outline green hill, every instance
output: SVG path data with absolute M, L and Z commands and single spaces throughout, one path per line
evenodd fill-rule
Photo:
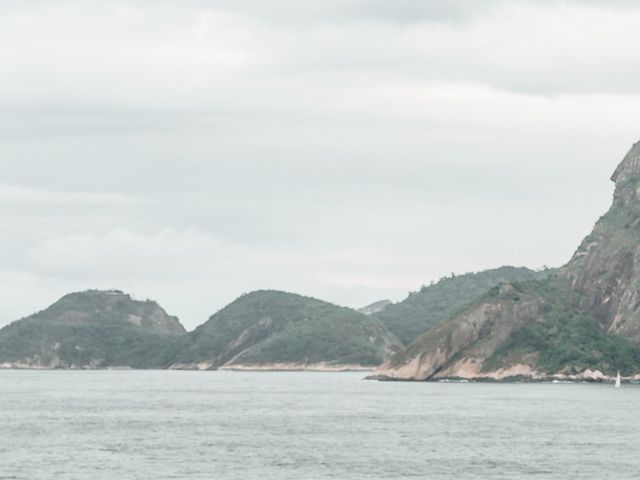
M 429 286 L 425 286 L 417 292 L 410 293 L 408 297 L 401 302 L 389 305 L 374 315 L 381 320 L 388 329 L 392 333 L 402 342 L 407 345 L 421 334 L 443 321 L 485 293 L 493 287 L 502 283 L 519 282 L 527 280 L 544 278 L 550 274 L 553 270 L 546 270 L 538 272 L 525 268 L 519 268 L 508 266 L 504 266 L 499 268 L 485 271 L 443 278 L 438 282 Z
M 177 340 L 186 332 L 176 317 L 170 316 L 154 301 L 138 301 L 119 291 L 104 291 L 92 290 L 67 295 L 43 311 L 17 321 L 0 329 L 0 364 L 5 366 L 55 368 L 97 368 L 111 366 L 139 368 L 159 368 L 167 366 L 175 352 Z
M 176 356 L 174 368 L 211 368 L 239 366 L 256 366 L 272 364 L 307 365 L 317 364 L 375 366 L 391 356 L 400 346 L 398 340 L 377 320 L 348 308 L 338 306 L 316 299 L 279 291 L 257 291 L 242 296 L 212 316 L 208 321 L 186 336 L 183 347 Z

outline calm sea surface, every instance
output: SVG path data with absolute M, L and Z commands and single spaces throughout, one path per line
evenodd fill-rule
M 232 479 L 388 479 L 411 478 L 446 479 L 632 479 L 640 478 L 640 386 L 626 386 L 616 391 L 608 385 L 385 383 L 362 381 L 360 373 L 274 373 L 133 371 L 0 371 L 0 478 L 37 480 Z

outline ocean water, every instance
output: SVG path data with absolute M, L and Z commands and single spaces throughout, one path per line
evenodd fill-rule
M 0 478 L 33 480 L 240 479 L 448 479 L 632 479 L 640 478 L 640 387 L 629 385 L 615 391 L 610 385 L 556 384 L 489 384 L 389 383 L 362 381 L 362 373 L 198 372 L 161 371 L 4 371 L 0 371 Z

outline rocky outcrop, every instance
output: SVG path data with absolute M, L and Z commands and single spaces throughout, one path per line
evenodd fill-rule
M 549 269 L 535 271 L 521 267 L 504 266 L 499 268 L 443 278 L 437 282 L 423 286 L 418 292 L 411 292 L 407 298 L 400 302 L 389 305 L 379 312 L 374 314 L 400 341 L 407 345 L 426 331 L 446 320 L 495 286 L 505 283 L 520 282 L 546 278 L 555 272 Z
M 473 378 L 481 376 L 484 364 L 509 337 L 513 331 L 538 318 L 544 304 L 541 298 L 534 296 L 524 299 L 516 299 L 511 286 L 503 284 L 496 299 L 488 299 L 475 305 L 459 315 L 427 332 L 389 362 L 374 371 L 373 375 L 379 378 L 413 380 L 420 380 L 444 378 Z
M 615 192 L 611 209 L 599 219 L 592 232 L 581 244 L 570 261 L 560 269 L 557 276 L 541 282 L 527 281 L 516 287 L 503 284 L 496 298 L 482 298 L 460 313 L 424 334 L 374 372 L 373 378 L 412 380 L 465 379 L 496 379 L 521 378 L 531 380 L 609 381 L 614 370 L 625 368 L 630 379 L 640 371 L 640 241 L 640 142 L 635 144 L 614 172 Z
M 364 307 L 358 309 L 357 311 L 366 315 L 370 315 L 382 312 L 384 309 L 393 303 L 389 300 L 385 299 L 386 300 L 381 300 L 368 305 Z
M 622 335 L 640 346 L 640 167 L 640 141 L 632 148 L 615 171 L 611 179 L 615 182 L 615 189 L 613 203 L 609 211 L 599 219 L 590 235 L 585 238 L 570 261 L 561 271 L 561 275 L 570 280 L 575 291 L 581 294 L 580 307 L 590 312 L 599 320 L 606 331 Z

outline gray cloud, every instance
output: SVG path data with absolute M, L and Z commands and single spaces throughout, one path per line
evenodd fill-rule
M 298 26 L 302 25 L 328 23 L 362 23 L 370 21 L 389 23 L 411 24 L 424 22 L 431 23 L 456 23 L 470 20 L 482 14 L 507 5 L 523 6 L 528 4 L 541 5 L 548 7 L 587 5 L 608 9 L 636 9 L 639 5 L 633 0 L 445 0 L 398 0 L 391 2 L 384 0 L 327 0 L 320 2 L 313 0 L 273 0 L 261 2 L 250 0 L 190 0 L 180 4 L 194 8 L 213 8 L 259 20 Z M 164 2 L 165 6 L 176 5 L 172 2 Z
M 638 135 L 639 11 L 635 2 L 490 1 L 428 2 L 339 1 L 97 2 L 0 2 L 0 271 L 0 292 L 13 300 L 0 306 L 0 325 L 38 309 L 71 289 L 120 288 L 159 300 L 191 328 L 240 293 L 257 288 L 283 288 L 354 306 L 385 297 L 401 299 L 408 290 L 453 271 L 464 272 L 508 263 L 535 267 L 562 264 L 610 200 L 609 174 Z

